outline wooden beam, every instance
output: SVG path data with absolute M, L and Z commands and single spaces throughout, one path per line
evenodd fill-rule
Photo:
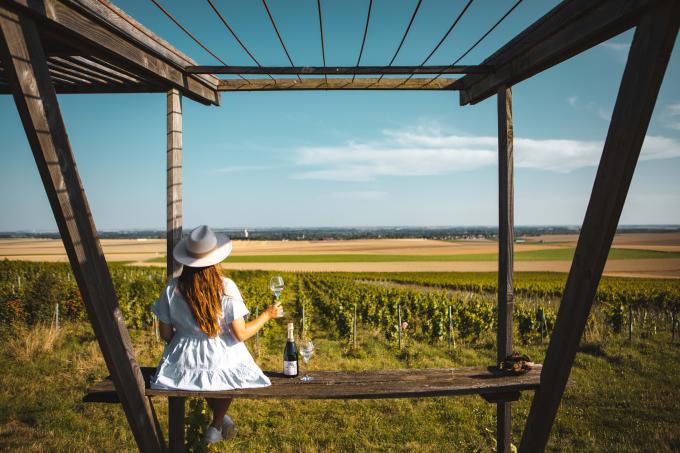
M 181 264 L 174 260 L 173 255 L 174 246 L 181 240 L 183 219 L 182 213 L 182 98 L 178 90 L 173 89 L 167 93 L 167 137 L 166 200 L 166 209 L 167 213 L 166 222 L 166 269 L 168 279 L 178 277 L 182 268 Z
M 514 240 L 514 191 L 513 148 L 512 88 L 503 86 L 497 91 L 499 186 L 499 254 L 497 328 L 497 360 L 500 364 L 512 351 L 512 335 L 514 300 L 513 274 Z M 510 452 L 511 438 L 511 402 L 497 402 L 497 451 L 505 453 Z
M 3 2 L 0 6 L 0 52 L 20 116 L 51 206 L 83 300 L 103 354 L 139 449 L 146 452 L 160 452 L 164 450 L 163 434 L 157 431 L 149 404 L 145 396 L 145 385 L 117 299 L 106 261 L 96 234 L 96 230 L 74 159 L 40 39 L 37 26 L 30 17 L 8 9 Z
M 547 352 L 541 376 L 541 387 L 534 397 L 521 442 L 520 451 L 533 453 L 544 451 L 574 360 L 611 245 L 639 155 L 680 24 L 680 2 L 671 0 L 663 3 L 643 16 L 635 32 L 617 98 L 599 166 L 554 329 Z
M 168 413 L 169 449 L 170 453 L 184 453 L 185 449 L 185 427 L 184 423 L 186 402 L 186 397 L 168 397 Z
M 457 88 L 461 89 L 460 100 L 461 105 L 475 104 L 495 94 L 498 88 L 504 85 L 511 86 L 590 48 L 634 26 L 639 16 L 662 0 L 605 0 L 596 2 L 591 0 L 564 1 L 484 61 L 482 65 L 494 66 L 495 70 L 492 74 L 464 76 L 457 84 Z
M 350 67 L 280 67 L 236 66 L 186 66 L 186 72 L 190 74 L 221 74 L 262 75 L 266 74 L 289 75 L 362 75 L 390 74 L 394 75 L 413 74 L 475 74 L 492 72 L 493 68 L 489 66 L 372 66 Z
M 456 79 L 446 78 L 440 78 L 431 82 L 431 78 L 413 78 L 409 79 L 395 78 L 354 78 L 330 78 L 326 79 L 318 78 L 311 79 L 305 78 L 299 80 L 295 78 L 285 79 L 251 79 L 247 81 L 241 80 L 221 80 L 218 86 L 218 91 L 261 91 L 306 90 L 452 90 Z
M 66 41 L 68 45 L 81 50 L 86 55 L 97 55 L 108 61 L 114 60 L 143 79 L 150 79 L 161 85 L 165 91 L 170 88 L 177 88 L 186 96 L 201 103 L 219 105 L 219 96 L 214 87 L 200 76 L 194 75 L 187 76 L 181 66 L 122 32 L 99 16 L 85 12 L 81 0 L 79 5 L 67 0 L 46 0 L 39 2 L 28 0 L 7 0 L 6 3 L 26 13 L 30 14 L 37 20 L 41 21 L 41 26 L 57 30 L 57 36 Z
M 86 83 L 91 84 L 101 84 L 99 85 L 118 84 L 119 82 L 104 78 L 95 73 L 95 74 L 90 73 L 79 68 L 74 68 L 67 63 L 50 59 L 48 59 L 48 66 L 52 73 L 60 73 L 75 77 L 81 80 L 85 80 Z
M 97 79 L 105 83 L 120 84 L 124 84 L 128 82 L 124 77 L 115 75 L 112 71 L 99 69 L 92 65 L 87 65 L 80 62 L 62 57 L 50 57 L 47 61 L 58 65 L 63 69 L 67 68 L 71 70 Z

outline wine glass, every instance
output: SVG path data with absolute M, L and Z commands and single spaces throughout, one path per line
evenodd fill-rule
M 314 352 L 314 345 L 312 340 L 303 340 L 301 346 L 300 351 L 304 361 L 305 365 L 307 365 L 312 356 Z M 315 378 L 306 374 L 300 379 L 305 382 L 311 381 Z
M 278 302 L 281 293 L 285 286 L 283 278 L 280 276 L 275 276 L 270 278 L 269 284 L 269 288 L 274 295 L 277 302 Z M 283 317 L 283 312 L 282 315 Z
M 272 292 L 275 296 L 277 300 L 280 296 L 281 293 L 285 286 L 283 278 L 280 276 L 275 276 L 270 279 L 269 283 L 269 287 Z

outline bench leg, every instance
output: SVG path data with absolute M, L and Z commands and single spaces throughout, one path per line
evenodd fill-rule
M 511 450 L 511 402 L 498 402 L 497 407 L 497 453 L 509 453 Z
M 186 397 L 168 397 L 168 408 L 169 426 L 168 430 L 169 444 L 169 449 L 170 453 L 183 453 L 185 450 L 185 432 L 184 428 L 185 408 Z

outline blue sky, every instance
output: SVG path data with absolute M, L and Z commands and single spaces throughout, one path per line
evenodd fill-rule
M 474 106 L 459 107 L 456 92 L 267 92 L 258 93 L 223 93 L 221 107 L 208 107 L 184 100 L 184 204 L 186 228 L 205 223 L 218 227 L 419 225 L 493 225 L 497 224 L 496 104 L 493 98 Z M 516 225 L 581 224 L 632 35 L 629 31 L 513 88 L 516 144 Z M 163 228 L 165 223 L 165 96 L 161 94 L 63 95 L 59 98 L 72 145 L 98 229 Z M 625 224 L 680 224 L 680 55 L 676 43 L 620 223 Z M 0 230 L 57 230 L 11 96 L 0 96 L 1 160 Z M 354 65 L 359 51 L 368 0 L 323 0 L 327 65 Z M 295 64 L 322 65 L 315 0 L 268 0 Z M 288 65 L 261 2 L 216 0 L 216 4 L 258 59 L 265 65 Z M 417 0 L 375 0 L 362 65 L 388 64 Z M 160 1 L 221 58 L 234 65 L 252 64 L 205 2 Z M 420 64 L 462 8 L 463 1 L 425 0 L 395 64 Z M 478 0 L 428 64 L 451 64 L 512 4 L 507 1 Z M 117 5 L 201 64 L 218 64 L 147 1 L 116 0 Z M 476 64 L 555 5 L 555 1 L 525 0 L 513 14 L 460 64 Z

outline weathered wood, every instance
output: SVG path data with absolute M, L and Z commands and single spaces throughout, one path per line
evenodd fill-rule
M 286 66 L 282 67 L 262 66 L 186 66 L 186 72 L 190 74 L 219 74 L 264 75 L 268 74 L 287 75 L 365 75 L 388 74 L 398 75 L 409 74 L 475 74 L 492 72 L 493 68 L 489 66 L 386 66 L 330 67 L 317 66 L 307 67 L 296 67 Z
M 537 365 L 534 369 L 523 375 L 502 375 L 492 371 L 487 367 L 450 368 L 446 369 L 415 369 L 352 371 L 307 371 L 315 379 L 307 382 L 285 377 L 280 373 L 266 372 L 273 384 L 268 387 L 214 392 L 152 389 L 147 387 L 146 394 L 150 396 L 215 397 L 257 399 L 357 399 L 410 398 L 444 396 L 509 393 L 537 389 L 539 384 L 541 366 Z M 106 400 L 105 394 L 111 396 L 113 389 L 112 382 L 108 378 L 89 387 L 87 398 L 91 400 Z M 154 368 L 142 369 L 146 377 L 154 373 Z
M 138 366 L 101 247 L 96 235 L 96 230 L 80 179 L 49 73 L 37 26 L 31 18 L 8 9 L 3 2 L 0 6 L 0 53 L 13 93 L 15 102 L 29 142 L 84 303 L 104 357 L 138 446 L 142 451 L 159 452 L 164 450 L 162 434 L 156 430 L 150 407 L 144 393 L 144 381 Z
M 57 65 L 63 69 L 68 69 L 95 79 L 101 81 L 102 83 L 117 84 L 125 84 L 127 80 L 124 77 L 115 75 L 112 71 L 98 69 L 92 64 L 88 65 L 78 61 L 62 57 L 48 57 L 48 63 L 52 63 Z
M 490 403 L 507 403 L 511 402 L 518 401 L 522 392 L 516 391 L 515 392 L 495 393 L 481 394 L 480 396 L 486 401 Z M 503 451 L 501 446 L 497 443 L 497 451 Z M 509 443 L 507 446 L 509 447 Z
M 77 55 L 68 57 L 69 59 L 86 66 L 90 66 L 99 73 L 117 78 L 122 78 L 126 82 L 137 83 L 141 83 L 144 81 L 131 72 L 117 66 L 108 61 L 101 60 L 94 56 L 85 57 Z
M 512 96 L 512 88 L 503 86 L 497 92 L 499 185 L 499 260 L 497 314 L 497 359 L 499 363 L 512 353 L 512 334 L 514 302 L 513 274 L 514 240 L 514 197 Z M 497 451 L 506 453 L 510 451 L 511 439 L 511 403 L 502 401 L 497 403 Z
M 651 7 L 663 0 L 607 0 L 596 2 L 589 0 L 574 0 L 561 3 L 490 57 L 481 64 L 493 66 L 495 70 L 492 74 L 464 76 L 456 86 L 462 90 L 460 94 L 460 105 L 477 103 L 495 94 L 498 88 L 503 85 L 511 86 L 590 48 L 634 26 L 638 17 Z
M 109 93 L 113 94 L 122 93 L 165 93 L 164 89 L 153 86 L 139 84 L 131 86 L 126 84 L 122 85 L 98 84 L 77 84 L 60 78 L 56 75 L 52 75 L 52 80 L 56 94 L 104 94 Z M 0 85 L 0 94 L 12 94 L 11 89 Z
M 168 413 L 169 449 L 170 453 L 183 453 L 185 450 L 185 429 L 184 425 L 186 398 L 184 397 L 168 397 Z
M 673 47 L 680 21 L 680 2 L 668 0 L 642 17 L 634 35 L 593 188 L 553 332 L 547 352 L 541 379 L 541 388 L 534 397 L 521 442 L 520 452 L 540 452 L 544 450 L 565 388 L 611 245 L 658 94 Z
M 219 104 L 219 96 L 214 87 L 200 76 L 196 75 L 187 76 L 182 69 L 175 61 L 171 61 L 137 39 L 132 38 L 98 16 L 84 11 L 82 6 L 67 0 L 45 0 L 41 2 L 34 2 L 30 0 L 6 0 L 7 4 L 15 7 L 41 21 L 41 26 L 59 30 L 58 34 L 68 45 L 81 50 L 87 55 L 98 55 L 107 60 L 112 58 L 142 78 L 152 79 L 165 87 L 165 91 L 170 88 L 178 88 L 185 96 L 205 104 Z
M 120 83 L 101 77 L 97 74 L 90 73 L 79 68 L 75 68 L 70 65 L 57 60 L 48 59 L 48 67 L 50 68 L 50 72 L 56 72 L 66 74 L 82 80 L 89 84 L 97 84 L 104 85 Z
M 181 264 L 174 260 L 173 251 L 176 244 L 181 240 L 183 219 L 182 213 L 182 97 L 178 90 L 172 90 L 167 93 L 167 149 L 166 190 L 166 269 L 168 279 L 178 277 L 181 271 Z
M 247 81 L 239 80 L 221 80 L 218 86 L 218 91 L 266 91 L 289 90 L 454 90 L 453 86 L 456 79 L 448 78 L 440 78 L 431 82 L 431 78 L 413 78 L 409 79 L 395 78 L 354 78 L 328 78 L 327 80 L 318 78 L 286 79 L 251 79 Z

